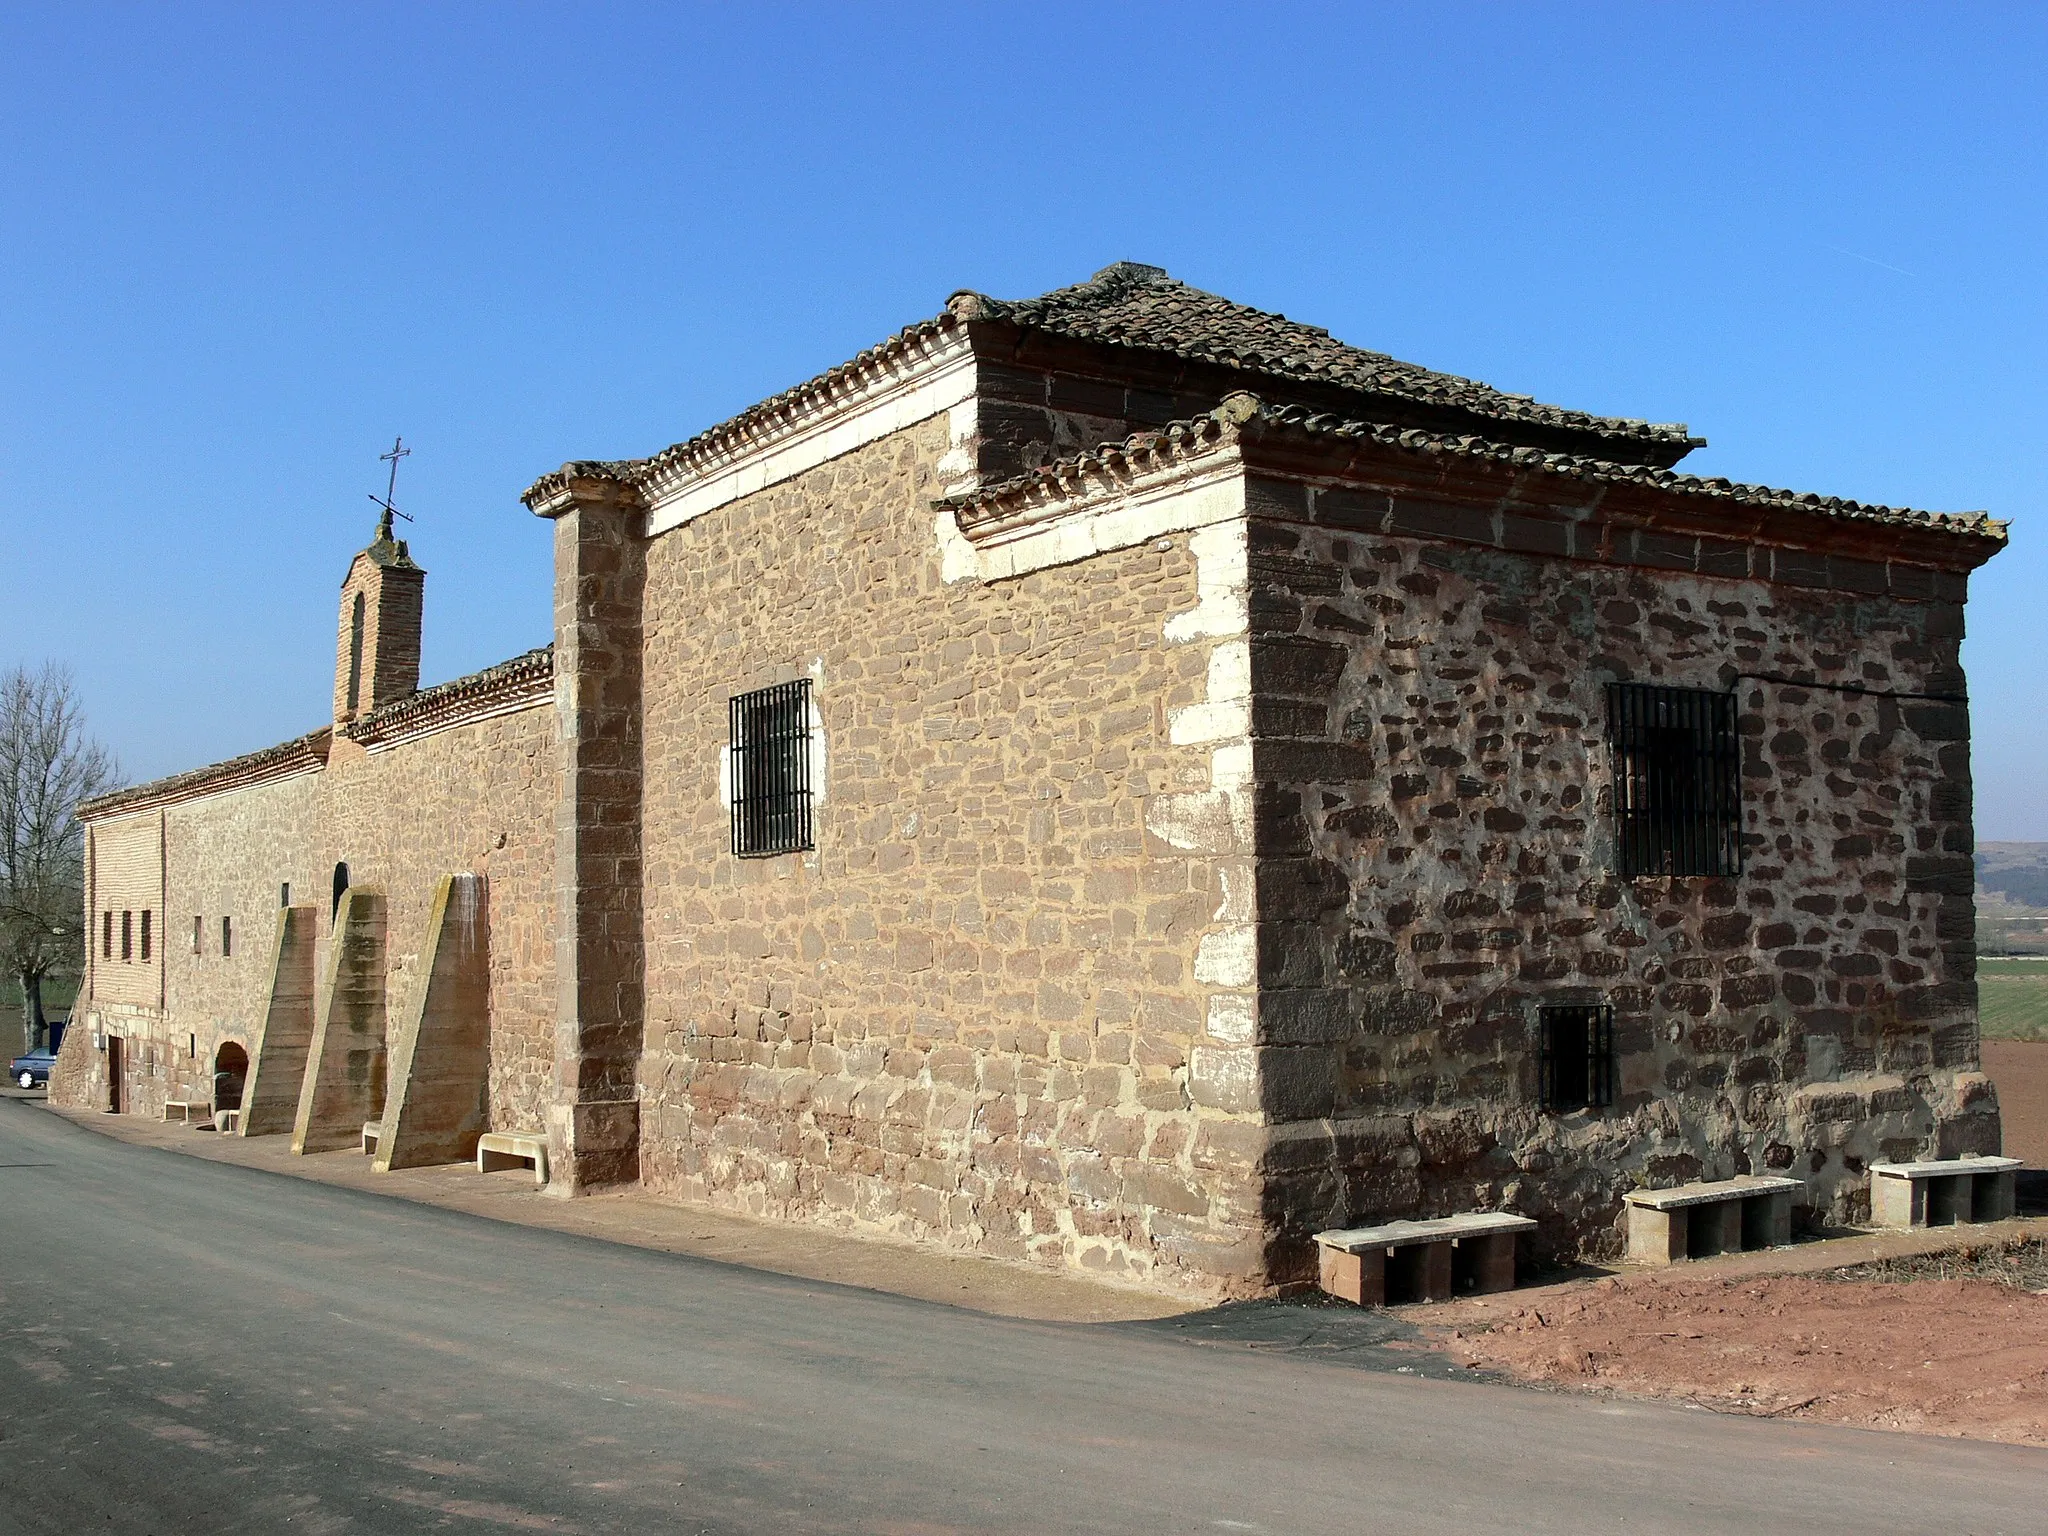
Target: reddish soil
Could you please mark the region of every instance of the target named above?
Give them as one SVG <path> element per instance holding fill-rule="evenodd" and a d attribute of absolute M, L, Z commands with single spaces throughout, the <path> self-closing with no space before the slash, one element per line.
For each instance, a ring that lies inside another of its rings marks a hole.
<path fill-rule="evenodd" d="M 1493 1296 L 1410 1313 L 1445 1351 L 1463 1364 L 1557 1387 L 1682 1399 L 1720 1410 L 2048 1446 L 2048 1297 L 2028 1288 L 2048 1285 L 2048 1250 L 2037 1243 L 2022 1249 L 1995 1248 L 1959 1262 L 1955 1254 L 1820 1275 L 1782 1275 L 1723 1280 L 1632 1274 L 1551 1288 L 1539 1297 Z M 2014 1284 L 1978 1278 L 1841 1278 L 1883 1273 L 1929 1275 L 2003 1272 Z"/>
<path fill-rule="evenodd" d="M 2022 1158 L 2029 1168 L 2048 1169 L 2048 1043 L 1988 1040 L 1982 1043 L 1983 1065 L 1997 1087 L 2004 1126 L 2004 1148 L 2006 1155 Z"/>

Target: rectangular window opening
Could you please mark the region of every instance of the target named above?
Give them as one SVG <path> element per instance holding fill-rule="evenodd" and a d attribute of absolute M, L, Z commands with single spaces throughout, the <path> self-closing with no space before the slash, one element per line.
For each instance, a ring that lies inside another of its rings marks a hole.
<path fill-rule="evenodd" d="M 195 915 L 193 919 L 191 947 L 192 954 L 200 956 L 203 952 L 203 930 L 204 924 L 203 915 Z"/>
<path fill-rule="evenodd" d="M 221 953 L 224 959 L 232 954 L 232 918 L 224 915 L 221 919 Z"/>
<path fill-rule="evenodd" d="M 147 963 L 152 957 L 152 909 L 143 909 L 140 919 L 140 959 Z"/>
<path fill-rule="evenodd" d="M 1540 1011 L 1540 1081 L 1542 1108 L 1557 1114 L 1613 1104 L 1616 1074 L 1613 1039 L 1613 1010 L 1605 1004 L 1545 1006 Z"/>
<path fill-rule="evenodd" d="M 113 913 L 110 909 L 103 912 L 102 939 L 102 959 L 113 959 Z"/>
<path fill-rule="evenodd" d="M 288 908 L 291 903 L 290 895 L 291 891 L 290 883 L 281 883 L 280 890 L 280 908 Z"/>
<path fill-rule="evenodd" d="M 352 716 L 357 712 L 359 704 L 365 629 L 365 594 L 359 590 L 354 596 L 351 613 L 350 646 L 346 696 L 346 712 Z"/>
<path fill-rule="evenodd" d="M 121 915 L 120 958 L 125 962 L 133 959 L 133 910 L 124 910 Z"/>
<path fill-rule="evenodd" d="M 1737 876 L 1741 870 L 1740 744 L 1733 693 L 1619 682 L 1608 685 L 1608 739 L 1612 754 L 1618 873 L 1624 876 Z"/>
<path fill-rule="evenodd" d="M 811 681 L 800 679 L 732 697 L 729 704 L 732 852 L 739 856 L 762 856 L 811 849 L 814 845 L 812 819 Z"/>

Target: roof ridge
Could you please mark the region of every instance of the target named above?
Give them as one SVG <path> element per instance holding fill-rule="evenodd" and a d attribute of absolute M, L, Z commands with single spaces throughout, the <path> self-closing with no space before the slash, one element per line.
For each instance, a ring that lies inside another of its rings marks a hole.
<path fill-rule="evenodd" d="M 1683 423 L 1654 423 L 1638 418 L 1601 415 L 1552 405 L 1466 377 L 1435 370 L 1339 340 L 1325 329 L 1194 287 L 1157 267 L 1123 260 L 1102 269 L 1087 280 L 1025 299 L 1007 300 L 964 288 L 949 298 L 948 309 L 959 318 L 1003 321 L 1091 342 L 1170 354 L 1281 380 L 1329 386 L 1526 426 L 1639 442 L 1664 454 L 1704 445 Z"/>

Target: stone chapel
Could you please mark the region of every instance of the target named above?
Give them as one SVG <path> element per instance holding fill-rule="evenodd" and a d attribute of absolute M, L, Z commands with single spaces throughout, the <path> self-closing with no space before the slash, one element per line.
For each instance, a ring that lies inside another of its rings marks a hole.
<path fill-rule="evenodd" d="M 1534 1217 L 1536 1257 L 1613 1254 L 1627 1192 L 1754 1171 L 1796 1177 L 1807 1221 L 1863 1216 L 1869 1162 L 1999 1150 L 1997 1096 L 1979 1068 L 1968 715 L 1960 653 L 1968 574 L 2003 547 L 2004 524 L 1687 476 L 1688 429 L 1572 411 L 1395 360 L 1128 263 L 1022 302 L 965 292 L 877 347 L 644 460 L 565 463 L 523 493 L 554 538 L 553 642 L 470 677 L 418 686 L 425 573 L 385 519 L 342 582 L 331 717 L 297 739 L 87 804 L 89 970 L 52 1088 L 59 1101 L 144 1114 L 198 1102 L 308 1152 L 372 1142 L 380 1168 L 469 1157 L 486 1131 L 544 1135 L 550 1194 L 629 1186 L 782 1220 L 869 1231 L 1214 1297 L 1259 1294 L 1312 1278 L 1317 1229 L 1474 1210 Z"/>

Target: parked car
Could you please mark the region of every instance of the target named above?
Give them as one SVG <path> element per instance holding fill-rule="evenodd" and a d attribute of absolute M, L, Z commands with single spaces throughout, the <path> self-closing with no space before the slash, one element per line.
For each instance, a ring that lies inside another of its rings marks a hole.
<path fill-rule="evenodd" d="M 23 1089 L 39 1086 L 47 1087 L 50 1075 L 56 1063 L 55 1049 L 46 1047 L 12 1059 L 9 1069 L 10 1080 Z"/>

